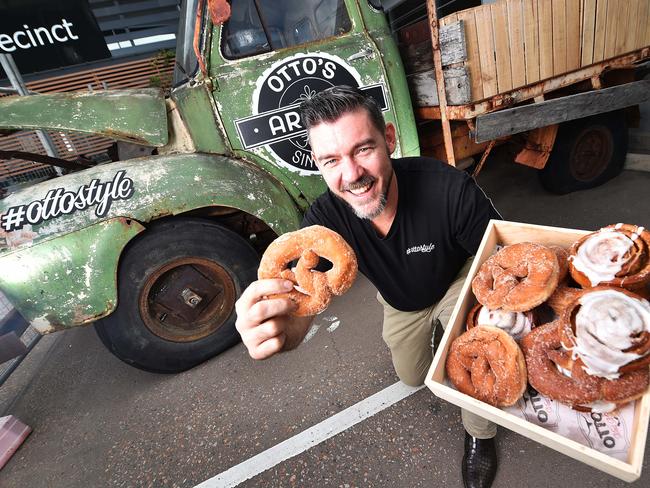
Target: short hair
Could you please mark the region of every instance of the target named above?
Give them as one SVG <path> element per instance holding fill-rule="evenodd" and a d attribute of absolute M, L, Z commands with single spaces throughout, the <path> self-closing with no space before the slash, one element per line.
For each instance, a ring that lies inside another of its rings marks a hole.
<path fill-rule="evenodd" d="M 299 108 L 304 128 L 309 132 L 311 128 L 324 122 L 333 122 L 345 114 L 362 108 L 367 111 L 374 126 L 383 134 L 386 126 L 381 110 L 376 100 L 371 96 L 367 95 L 357 88 L 345 85 L 341 85 L 328 88 L 305 100 L 300 104 Z"/>

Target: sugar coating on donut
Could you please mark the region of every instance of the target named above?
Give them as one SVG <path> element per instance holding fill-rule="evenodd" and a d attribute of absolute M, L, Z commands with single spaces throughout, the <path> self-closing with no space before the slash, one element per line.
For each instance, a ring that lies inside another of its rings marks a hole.
<path fill-rule="evenodd" d="M 452 343 L 446 361 L 446 369 L 448 377 L 454 386 L 460 391 L 494 406 L 510 406 L 515 404 L 522 396 L 525 390 L 527 377 L 525 361 L 522 353 L 514 339 L 504 331 L 496 327 L 488 326 L 482 326 L 473 328 L 457 337 Z"/>
<path fill-rule="evenodd" d="M 526 242 L 506 246 L 490 257 L 481 266 L 477 274 L 472 281 L 472 289 L 478 301 L 489 308 L 518 312 L 528 311 L 544 302 L 553 292 L 559 283 L 560 269 L 556 253 L 547 247 L 534 243 Z"/>
<path fill-rule="evenodd" d="M 298 316 L 309 316 L 318 314 L 327 308 L 333 295 L 341 295 L 351 287 L 357 275 L 357 262 L 355 253 L 343 238 L 336 232 L 323 226 L 314 225 L 284 234 L 272 242 L 263 254 L 258 271 L 258 279 L 283 278 L 295 282 L 295 289 L 285 294 L 275 295 L 275 297 L 287 297 L 298 305 L 292 314 Z M 332 263 L 332 268 L 324 273 L 315 269 L 319 261 L 318 257 L 324 258 Z M 287 268 L 296 259 L 297 263 L 293 271 Z"/>

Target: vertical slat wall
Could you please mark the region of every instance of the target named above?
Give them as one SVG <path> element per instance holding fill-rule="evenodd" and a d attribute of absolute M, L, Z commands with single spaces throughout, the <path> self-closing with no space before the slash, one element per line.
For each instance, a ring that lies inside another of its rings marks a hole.
<path fill-rule="evenodd" d="M 461 11 L 441 19 L 441 26 L 460 20 L 464 23 L 467 45 L 467 60 L 465 64 L 470 75 L 472 101 L 476 101 L 582 68 L 611 58 L 635 51 L 650 45 L 650 0 L 499 0 L 494 3 Z"/>

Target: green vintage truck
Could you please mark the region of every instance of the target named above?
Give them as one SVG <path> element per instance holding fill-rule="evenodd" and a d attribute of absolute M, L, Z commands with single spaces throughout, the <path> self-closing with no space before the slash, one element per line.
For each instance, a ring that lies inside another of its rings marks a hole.
<path fill-rule="evenodd" d="M 156 148 L 155 155 L 100 165 L 54 178 L 12 193 L 0 201 L 0 288 L 39 333 L 48 333 L 92 323 L 106 347 L 124 362 L 146 370 L 171 373 L 191 368 L 236 343 L 234 302 L 255 276 L 260 253 L 275 236 L 297 228 L 308 205 L 326 188 L 313 162 L 297 110 L 301 100 L 336 84 L 354 85 L 374 96 L 399 135 L 396 157 L 427 153 L 459 166 L 482 154 L 479 168 L 492 147 L 509 139 L 518 146 L 517 162 L 539 168 L 549 189 L 564 192 L 600 184 L 621 171 L 626 149 L 625 120 L 650 93 L 648 82 L 639 78 L 639 67 L 650 58 L 647 0 L 635 2 L 625 14 L 633 34 L 620 33 L 620 47 L 607 28 L 601 41 L 596 0 L 566 0 L 565 25 L 546 15 L 542 1 L 512 0 L 483 5 L 476 1 L 447 2 L 438 9 L 433 2 L 362 0 L 191 0 L 184 3 L 178 39 L 176 82 L 168 97 L 153 89 L 51 94 L 0 98 L 0 130 L 37 129 L 91 133 Z M 547 50 L 546 24 L 563 27 L 562 48 Z M 575 39 L 569 23 L 573 5 L 581 15 Z M 593 5 L 592 29 L 583 21 Z"/>

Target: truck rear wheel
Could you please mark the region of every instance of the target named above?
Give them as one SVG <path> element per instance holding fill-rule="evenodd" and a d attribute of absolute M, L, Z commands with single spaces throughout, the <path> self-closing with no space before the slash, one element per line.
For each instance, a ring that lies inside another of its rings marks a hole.
<path fill-rule="evenodd" d="M 563 194 L 596 187 L 615 177 L 622 171 L 627 151 L 627 128 L 623 111 L 616 111 L 567 122 L 560 126 L 556 141 L 546 166 L 539 173 L 540 180 L 545 189 L 553 193 Z"/>
<path fill-rule="evenodd" d="M 226 228 L 206 220 L 180 218 L 153 223 L 144 235 L 127 248 L 121 262 L 118 274 L 118 306 L 113 313 L 95 324 L 95 328 L 104 345 L 121 360 L 140 369 L 162 373 L 174 373 L 184 371 L 229 348 L 241 339 L 235 328 L 235 301 L 246 287 L 255 279 L 259 260 L 258 255 L 245 239 Z"/>

